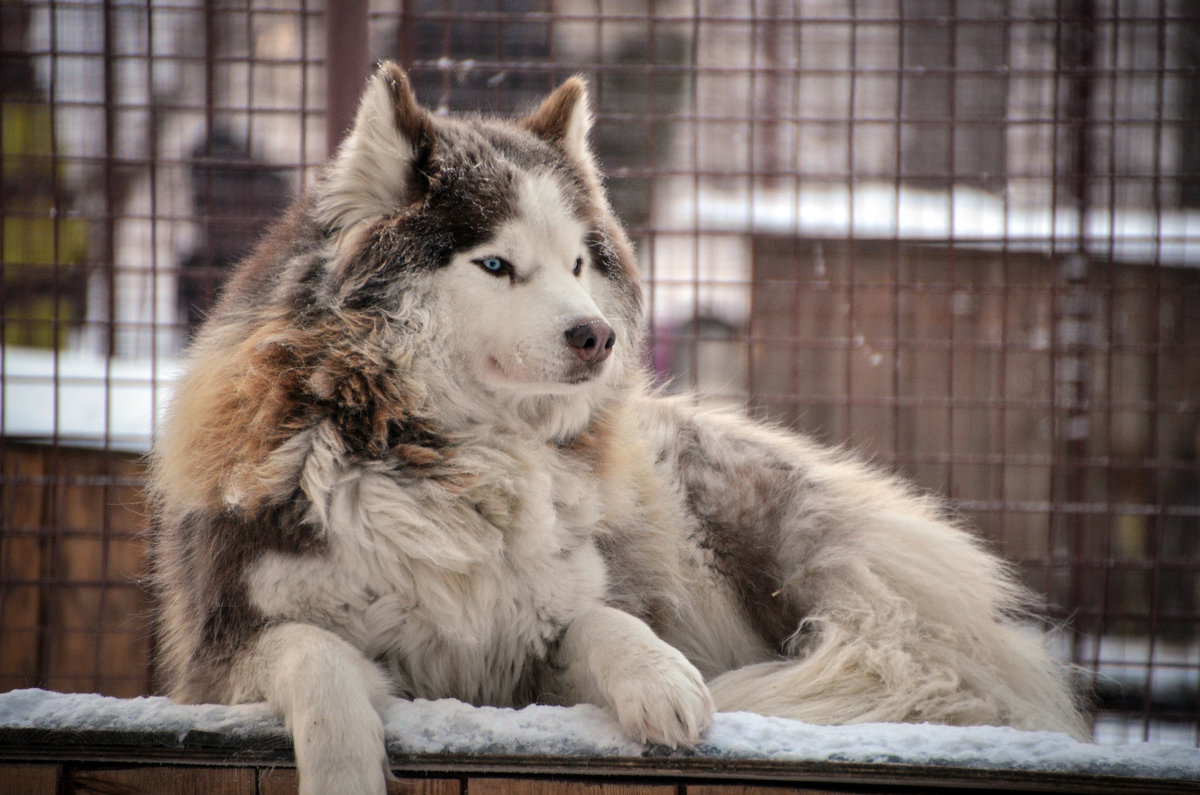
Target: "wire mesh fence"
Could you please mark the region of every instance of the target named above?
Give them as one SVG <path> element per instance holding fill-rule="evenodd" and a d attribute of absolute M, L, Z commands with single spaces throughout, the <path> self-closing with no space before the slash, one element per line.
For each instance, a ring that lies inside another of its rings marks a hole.
<path fill-rule="evenodd" d="M 828 440 L 858 447 L 931 490 L 946 494 L 1045 597 L 1063 631 L 1062 656 L 1079 664 L 1095 696 L 1097 738 L 1200 743 L 1200 54 L 1200 10 L 1181 0 L 860 1 L 849 3 L 771 0 L 435 0 L 196 2 L 5 0 L 3 9 L 0 340 L 0 689 L 32 685 L 134 696 L 153 687 L 147 607 L 138 581 L 143 565 L 142 458 L 186 343 L 229 270 L 275 215 L 309 183 L 345 128 L 372 60 L 399 59 L 428 107 L 517 112 L 574 72 L 591 80 L 597 122 L 592 136 L 616 209 L 636 238 L 646 281 L 653 367 L 669 389 L 695 389 Z"/>

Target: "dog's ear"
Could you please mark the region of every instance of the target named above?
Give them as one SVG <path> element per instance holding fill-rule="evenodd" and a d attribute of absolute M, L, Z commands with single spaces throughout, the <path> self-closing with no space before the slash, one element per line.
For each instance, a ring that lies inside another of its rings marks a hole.
<path fill-rule="evenodd" d="M 399 66 L 391 62 L 383 62 L 369 80 L 360 100 L 352 130 L 341 145 L 317 189 L 316 216 L 329 232 L 337 232 L 393 211 L 417 183 L 414 176 L 431 155 L 434 145 L 433 123 L 428 113 L 418 105 L 407 76 Z"/>
<path fill-rule="evenodd" d="M 572 76 L 541 102 L 534 113 L 522 120 L 525 127 L 543 139 L 559 146 L 580 163 L 591 166 L 593 159 L 587 140 L 592 124 L 592 117 L 589 105 L 587 84 L 581 76 Z"/>

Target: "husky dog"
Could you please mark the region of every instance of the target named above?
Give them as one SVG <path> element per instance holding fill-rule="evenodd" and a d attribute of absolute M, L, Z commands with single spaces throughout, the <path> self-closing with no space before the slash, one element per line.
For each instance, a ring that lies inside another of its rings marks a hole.
<path fill-rule="evenodd" d="M 794 435 L 653 393 L 642 363 L 641 299 L 631 244 L 608 206 L 587 140 L 590 118 L 584 81 L 571 78 L 520 121 L 432 115 L 417 104 L 403 70 L 385 62 L 368 82 L 351 133 L 317 183 L 239 268 L 196 340 L 153 454 L 154 568 L 162 668 L 175 699 L 232 703 L 266 701 L 290 726 L 304 792 L 380 793 L 388 775 L 380 711 L 392 697 L 453 698 L 486 705 L 590 702 L 606 707 L 639 742 L 695 746 L 716 710 L 747 710 L 816 722 L 897 721 L 1000 724 L 1084 734 L 1064 672 L 1020 626 L 1028 597 L 1001 563 L 930 500 L 853 460 Z"/>

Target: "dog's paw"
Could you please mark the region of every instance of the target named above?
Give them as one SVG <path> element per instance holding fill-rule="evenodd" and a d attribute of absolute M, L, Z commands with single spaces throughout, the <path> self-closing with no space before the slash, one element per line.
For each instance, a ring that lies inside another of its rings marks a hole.
<path fill-rule="evenodd" d="M 571 624 L 560 643 L 557 669 L 566 704 L 587 701 L 612 709 L 626 734 L 641 742 L 673 747 L 693 748 L 712 719 L 714 703 L 700 673 L 679 650 L 663 641 L 642 620 L 615 608 L 600 606 L 581 615 Z"/>
<path fill-rule="evenodd" d="M 714 703 L 700 673 L 681 653 L 663 643 L 660 647 L 643 647 L 628 655 L 619 671 L 612 672 L 608 680 L 609 700 L 625 733 L 641 742 L 668 746 L 672 748 L 693 748 L 712 720 Z"/>

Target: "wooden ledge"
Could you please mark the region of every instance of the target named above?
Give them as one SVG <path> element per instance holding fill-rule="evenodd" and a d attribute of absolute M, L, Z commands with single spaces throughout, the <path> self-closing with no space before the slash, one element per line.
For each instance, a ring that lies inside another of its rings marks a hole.
<path fill-rule="evenodd" d="M 468 754 L 392 754 L 395 777 L 390 793 L 424 793 L 442 795 L 466 793 L 535 793 L 539 795 L 761 795 L 784 791 L 798 793 L 912 793 L 968 790 L 987 793 L 1146 793 L 1195 793 L 1195 781 L 1022 770 L 989 770 L 923 765 L 840 762 L 776 762 L 765 760 L 669 756 L 630 758 Z M 296 791 L 293 754 L 286 740 L 259 738 L 232 746 L 225 737 L 207 732 L 191 732 L 182 740 L 160 733 L 18 729 L 0 729 L 0 792 L 56 794 L 94 792 L 149 793 L 202 792 L 220 795 L 274 795 Z"/>

